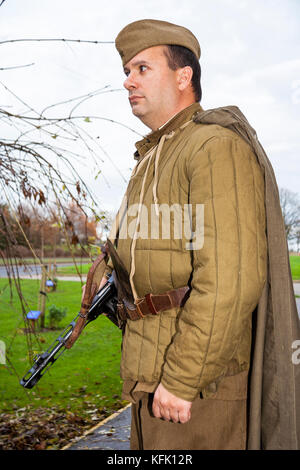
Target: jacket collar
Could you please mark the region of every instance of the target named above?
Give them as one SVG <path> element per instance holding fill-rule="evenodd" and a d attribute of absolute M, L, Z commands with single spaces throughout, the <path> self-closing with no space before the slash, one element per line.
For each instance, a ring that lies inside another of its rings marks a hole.
<path fill-rule="evenodd" d="M 162 136 L 163 135 L 173 131 L 189 120 L 191 120 L 196 113 L 204 111 L 198 102 L 196 102 L 186 108 L 182 110 L 174 116 L 168 121 L 158 129 L 145 136 L 142 140 L 138 141 L 135 145 L 138 150 L 134 153 L 134 157 L 137 161 L 146 154 L 151 148 L 157 144 Z"/>

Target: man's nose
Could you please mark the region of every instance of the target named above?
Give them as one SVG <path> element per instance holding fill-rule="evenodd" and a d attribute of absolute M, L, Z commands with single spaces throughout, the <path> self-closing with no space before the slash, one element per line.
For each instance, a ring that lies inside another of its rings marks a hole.
<path fill-rule="evenodd" d="M 131 73 L 130 73 L 125 80 L 123 84 L 123 85 L 128 91 L 132 89 L 137 88 L 136 80 L 134 79 L 134 75 Z"/>

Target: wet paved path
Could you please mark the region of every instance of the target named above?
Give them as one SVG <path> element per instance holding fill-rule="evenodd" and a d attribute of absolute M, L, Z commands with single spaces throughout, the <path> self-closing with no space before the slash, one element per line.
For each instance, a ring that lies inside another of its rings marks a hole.
<path fill-rule="evenodd" d="M 40 278 L 41 274 L 41 266 L 37 264 L 26 264 L 28 265 L 24 265 L 14 266 L 14 270 L 18 272 L 20 278 L 31 278 L 33 279 Z M 0 278 L 6 278 L 8 277 L 6 267 L 1 265 L 0 268 Z M 74 265 L 74 263 L 70 262 L 67 262 L 63 263 L 57 263 L 57 268 L 64 267 L 69 267 Z"/>
<path fill-rule="evenodd" d="M 62 450 L 130 450 L 130 431 L 131 409 L 131 405 L 127 405 L 127 406 L 110 416 L 88 431 L 81 437 L 74 442 L 64 447 Z"/>
<path fill-rule="evenodd" d="M 294 291 L 295 295 L 296 295 L 300 296 L 300 282 L 294 282 Z"/>
<path fill-rule="evenodd" d="M 295 295 L 300 296 L 300 282 L 294 282 L 293 287 L 294 285 L 294 291 Z M 300 317 L 300 297 L 296 297 L 295 299 L 296 301 L 299 317 Z"/>

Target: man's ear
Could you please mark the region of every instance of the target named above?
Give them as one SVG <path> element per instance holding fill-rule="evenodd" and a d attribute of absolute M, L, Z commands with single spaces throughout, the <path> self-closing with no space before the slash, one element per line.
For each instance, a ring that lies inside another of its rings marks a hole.
<path fill-rule="evenodd" d="M 191 67 L 190 66 L 186 66 L 177 70 L 178 73 L 177 78 L 178 87 L 180 91 L 184 91 L 190 84 L 192 79 L 193 71 Z"/>

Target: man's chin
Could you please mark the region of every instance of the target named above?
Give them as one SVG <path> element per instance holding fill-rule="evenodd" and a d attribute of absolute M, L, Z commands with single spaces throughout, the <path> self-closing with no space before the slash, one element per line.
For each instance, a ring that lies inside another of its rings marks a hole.
<path fill-rule="evenodd" d="M 132 113 L 137 117 L 142 117 L 144 114 L 141 108 L 137 105 L 133 105 L 131 106 L 132 108 Z"/>

